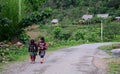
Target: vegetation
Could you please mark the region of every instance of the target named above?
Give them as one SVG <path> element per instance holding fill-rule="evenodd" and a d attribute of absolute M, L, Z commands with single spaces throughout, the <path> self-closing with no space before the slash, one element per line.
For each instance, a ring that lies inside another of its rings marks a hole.
<path fill-rule="evenodd" d="M 19 48 L 14 45 L 12 46 L 11 46 L 8 48 L 0 48 L 0 62 L 5 63 L 9 62 L 10 61 L 17 61 L 18 59 L 16 58 L 20 58 L 20 56 L 26 55 L 27 50 L 28 49 L 24 47 L 20 48 Z"/>
<path fill-rule="evenodd" d="M 24 0 L 20 0 L 21 2 L 21 6 L 19 5 L 18 7 L 19 2 L 15 0 L 11 0 L 3 1 L 5 0 L 0 0 L 0 17 L 1 15 L 0 22 L 0 41 L 5 40 L 10 40 L 15 37 L 20 35 L 25 27 L 26 27 L 33 24 L 45 24 L 47 23 L 53 18 L 58 18 L 60 22 L 61 25 L 69 25 L 74 23 L 77 22 L 79 23 L 78 25 L 82 24 L 80 23 L 78 22 L 83 14 L 92 14 L 105 13 L 109 13 L 111 17 L 112 16 L 119 16 L 119 1 L 107 0 L 98 0 L 100 1 L 94 0 L 65 0 L 67 1 L 61 0 L 63 1 L 57 0 Z M 106 34 L 108 38 L 112 38 L 112 39 L 116 37 L 116 35 L 116 33 L 111 32 L 109 33 L 105 33 L 105 36 Z M 89 23 L 93 24 L 97 22 L 98 23 L 100 23 L 99 19 L 95 18 L 89 22 Z M 70 35 L 67 33 L 65 33 L 66 37 Z M 110 39 L 107 40 L 105 37 L 105 39 L 108 41 L 110 41 Z M 113 36 L 110 34 L 115 34 L 114 36 Z M 108 34 L 109 34 L 111 35 L 109 37 Z M 52 17 L 51 18 L 47 18 L 50 17 Z M 20 15 L 21 12 L 21 17 Z M 20 9 L 21 7 L 21 11 Z M 16 29 L 17 27 L 17 31 Z M 75 15 L 72 15 L 73 14 Z M 4 34 L 5 33 L 7 34 Z"/>
<path fill-rule="evenodd" d="M 111 51 L 112 49 L 119 48 L 119 46 L 120 44 L 116 44 L 118 43 L 114 44 L 103 46 L 99 47 L 99 49 L 104 50 Z"/>
<path fill-rule="evenodd" d="M 59 48 L 90 42 L 101 42 L 101 28 L 100 24 L 102 19 L 103 23 L 103 42 L 114 41 L 120 41 L 120 35 L 119 31 L 120 27 L 120 22 L 116 22 L 114 18 L 114 17 L 119 16 L 120 16 L 120 1 L 118 0 L 70 0 L 18 0 L 0 0 L 0 41 L 4 42 L 5 40 L 8 43 L 16 37 L 22 42 L 26 45 L 27 43 L 28 45 L 29 37 L 26 33 L 25 28 L 34 24 L 36 24 L 40 26 L 38 31 L 40 31 L 40 36 L 44 36 L 46 41 L 50 44 L 49 49 L 50 51 L 55 50 Z M 27 48 L 26 46 L 21 48 L 19 48 L 13 45 L 9 46 L 11 47 L 5 48 L 0 48 L 0 63 L 3 62 L 18 60 L 15 58 L 21 58 L 18 56 L 21 56 L 27 54 Z M 101 13 L 106 13 L 110 14 L 110 17 L 106 19 L 99 18 L 94 15 L 99 14 L 103 14 Z M 91 14 L 95 17 L 90 20 L 82 20 L 81 17 L 85 14 Z M 55 18 L 59 20 L 59 24 L 55 27 L 50 21 Z M 104 47 L 100 47 L 106 50 L 110 50 L 117 46 L 111 45 L 113 46 Z M 39 37 L 37 37 L 36 40 L 37 41 Z M 21 1 L 21 3 L 18 2 Z"/>
<path fill-rule="evenodd" d="M 120 72 L 119 67 L 120 69 L 120 65 L 119 60 L 113 59 L 117 61 L 113 61 L 109 63 L 109 69 L 108 73 L 111 74 L 119 74 Z"/>
<path fill-rule="evenodd" d="M 73 23 L 75 21 L 80 20 L 81 17 L 85 14 L 93 14 L 91 15 L 102 14 L 106 13 L 111 14 L 109 15 L 113 17 L 118 16 L 120 16 L 119 11 L 120 7 L 119 4 L 120 4 L 119 0 L 98 0 L 100 1 L 96 0 L 49 0 L 43 4 L 43 7 L 51 7 L 53 10 L 53 14 L 52 18 L 57 18 L 62 22 L 60 23 L 65 23 L 67 20 L 67 24 L 72 22 Z M 69 22 L 68 20 L 69 17 Z"/>
<path fill-rule="evenodd" d="M 28 26 L 38 22 L 38 21 L 41 22 L 42 22 L 44 18 L 48 18 L 50 16 L 50 12 L 49 9 L 47 9 L 42 12 L 40 11 L 41 12 L 37 11 L 38 12 L 40 13 L 37 14 L 32 14 L 36 12 L 32 9 L 38 10 L 37 9 L 40 7 L 36 5 L 35 6 L 33 2 L 38 3 L 38 5 L 40 5 L 46 0 L 39 0 L 41 1 L 35 0 L 19 0 L 21 1 L 21 5 L 18 4 L 20 4 L 19 1 L 13 0 L 9 0 L 3 1 L 5 0 L 0 0 L 0 8 L 1 6 L 0 13 L 0 18 L 1 16 L 0 21 L 0 41 L 6 40 L 10 40 L 15 37 L 18 37 L 22 32 L 24 28 Z M 27 4 L 28 6 L 30 2 L 31 7 L 30 5 L 30 8 L 27 8 Z M 31 13 L 30 11 L 29 9 L 31 9 Z M 30 17 L 27 17 L 28 16 Z M 5 33 L 7 34 L 4 34 Z"/>
<path fill-rule="evenodd" d="M 119 57 L 117 58 L 112 58 L 108 59 L 109 62 L 108 63 L 109 69 L 108 67 L 109 71 L 108 69 L 108 74 L 119 74 L 120 72 L 119 67 L 120 69 L 119 65 L 120 67 L 120 62 L 119 64 L 120 58 Z M 119 46 L 120 44 L 110 44 L 112 45 L 108 45 L 99 47 L 99 49 L 109 52 L 113 49 L 118 48 L 119 48 Z"/>

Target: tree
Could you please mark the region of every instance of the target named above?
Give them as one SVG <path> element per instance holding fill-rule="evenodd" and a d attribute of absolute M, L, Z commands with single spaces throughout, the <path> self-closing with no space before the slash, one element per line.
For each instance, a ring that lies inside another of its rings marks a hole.
<path fill-rule="evenodd" d="M 28 11 L 38 11 L 43 3 L 47 1 L 48 0 L 25 0 L 25 4 L 30 8 L 27 8 Z"/>
<path fill-rule="evenodd" d="M 113 8 L 118 9 L 120 6 L 120 1 L 118 0 L 109 0 L 107 4 L 108 7 L 115 7 Z"/>

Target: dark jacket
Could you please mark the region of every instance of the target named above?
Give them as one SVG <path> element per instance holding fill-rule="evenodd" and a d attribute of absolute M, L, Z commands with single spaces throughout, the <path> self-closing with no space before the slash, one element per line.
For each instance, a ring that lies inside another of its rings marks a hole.
<path fill-rule="evenodd" d="M 38 52 L 38 49 L 36 44 L 30 44 L 29 47 L 28 52 Z"/>

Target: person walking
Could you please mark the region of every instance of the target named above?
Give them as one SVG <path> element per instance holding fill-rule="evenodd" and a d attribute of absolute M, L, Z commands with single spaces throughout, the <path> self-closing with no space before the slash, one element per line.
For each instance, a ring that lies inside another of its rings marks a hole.
<path fill-rule="evenodd" d="M 34 64 L 35 63 L 36 57 L 38 50 L 37 44 L 35 43 L 34 39 L 31 39 L 30 42 L 29 46 L 28 51 L 30 54 L 31 65 L 32 64 Z"/>
<path fill-rule="evenodd" d="M 45 41 L 44 37 L 40 37 L 39 40 L 38 44 L 38 48 L 40 59 L 40 60 L 41 65 L 44 61 L 44 57 L 47 49 L 47 45 Z"/>

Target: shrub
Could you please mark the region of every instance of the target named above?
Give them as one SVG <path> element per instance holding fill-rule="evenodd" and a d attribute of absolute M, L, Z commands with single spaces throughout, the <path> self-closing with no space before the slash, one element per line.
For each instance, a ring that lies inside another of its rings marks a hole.
<path fill-rule="evenodd" d="M 24 43 L 28 43 L 29 39 L 29 36 L 25 33 L 27 32 L 22 31 L 24 32 L 21 34 L 20 33 L 19 39 L 23 41 Z"/>
<path fill-rule="evenodd" d="M 114 39 L 118 36 L 116 35 L 119 35 L 120 31 L 119 32 L 120 26 L 119 25 L 120 23 L 112 22 L 114 23 L 109 23 L 105 25 L 104 26 L 104 33 L 105 41 L 109 41 Z"/>
<path fill-rule="evenodd" d="M 68 32 L 62 32 L 62 36 L 59 38 L 63 40 L 68 40 L 70 37 L 72 35 Z"/>
<path fill-rule="evenodd" d="M 19 48 L 13 45 L 13 46 L 8 47 L 10 48 L 3 48 L 5 49 L 1 48 L 0 49 L 0 64 L 1 62 L 5 63 L 5 62 L 17 60 L 19 56 L 20 58 L 21 55 L 25 55 L 27 51 L 27 49 L 25 47 Z"/>
<path fill-rule="evenodd" d="M 52 12 L 52 9 L 50 8 L 46 8 L 44 11 L 40 12 L 34 12 L 30 15 L 29 16 L 29 17 L 23 19 L 19 24 L 21 24 L 21 27 L 25 28 L 26 27 L 30 25 L 39 23 L 44 24 L 46 23 L 46 19 L 47 19 L 51 16 Z"/>
<path fill-rule="evenodd" d="M 56 27 L 53 31 L 54 38 L 60 40 L 68 40 L 70 38 L 71 34 L 72 33 L 65 31 L 67 32 L 64 31 L 63 33 L 63 29 L 60 27 Z"/>
<path fill-rule="evenodd" d="M 60 38 L 62 34 L 62 28 L 58 27 L 56 27 L 53 31 L 54 38 L 56 39 L 60 39 Z"/>
<path fill-rule="evenodd" d="M 84 41 L 84 33 L 85 35 L 84 31 L 78 30 L 77 30 L 74 35 L 74 39 L 76 40 L 83 39 Z"/>

